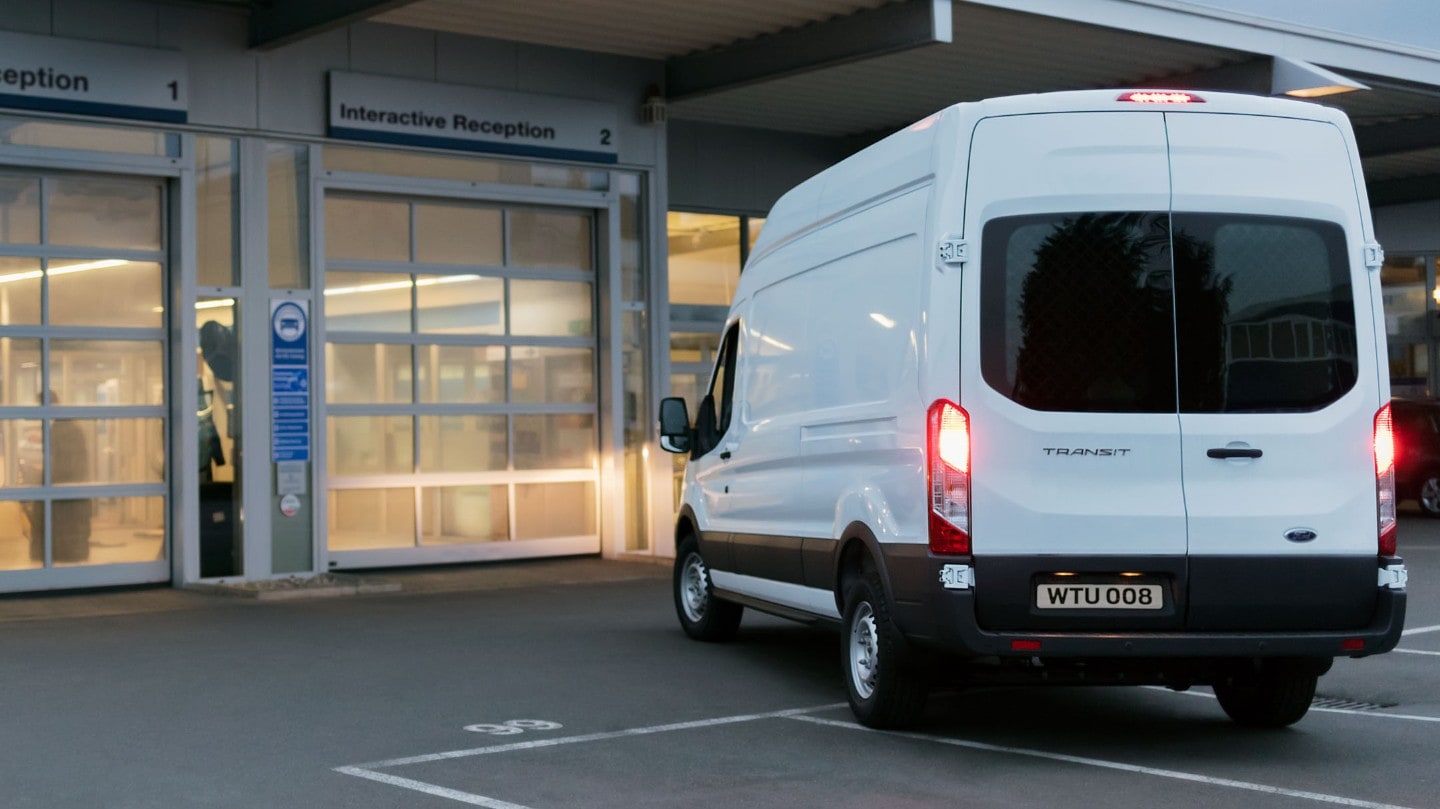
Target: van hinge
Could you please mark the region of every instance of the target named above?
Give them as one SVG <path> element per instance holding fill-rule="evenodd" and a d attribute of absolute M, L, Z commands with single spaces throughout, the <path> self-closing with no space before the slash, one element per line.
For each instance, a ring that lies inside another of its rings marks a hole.
<path fill-rule="evenodd" d="M 938 258 L 944 265 L 963 265 L 968 259 L 968 244 L 964 239 L 946 238 L 939 241 L 938 248 Z"/>
<path fill-rule="evenodd" d="M 1392 589 L 1405 589 L 1408 582 L 1408 573 L 1406 567 L 1402 564 L 1397 565 L 1389 565 L 1378 570 L 1378 587 Z"/>
<path fill-rule="evenodd" d="M 1373 272 L 1381 269 L 1384 263 L 1384 252 L 1382 246 L 1375 242 L 1367 242 L 1363 248 L 1363 252 L 1365 265 L 1368 270 Z"/>

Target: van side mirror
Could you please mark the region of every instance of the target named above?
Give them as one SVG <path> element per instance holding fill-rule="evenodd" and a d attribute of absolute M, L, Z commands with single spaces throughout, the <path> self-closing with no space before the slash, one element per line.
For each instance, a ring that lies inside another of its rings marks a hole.
<path fill-rule="evenodd" d="M 660 429 L 660 445 L 665 451 L 675 453 L 687 453 L 691 451 L 694 433 L 691 427 L 685 400 L 679 397 L 666 397 L 661 400 L 659 413 Z"/>

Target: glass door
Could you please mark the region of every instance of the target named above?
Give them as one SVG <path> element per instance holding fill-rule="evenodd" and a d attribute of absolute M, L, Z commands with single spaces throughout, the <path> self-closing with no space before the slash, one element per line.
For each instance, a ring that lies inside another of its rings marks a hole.
<path fill-rule="evenodd" d="M 325 335 L 325 366 L 328 551 L 336 568 L 598 552 L 599 459 L 594 217 L 589 211 L 524 207 L 331 191 L 325 198 L 323 312 Z"/>
<path fill-rule="evenodd" d="M 167 581 L 167 416 L 164 288 L 166 271 L 165 183 L 160 179 L 14 172 L 0 175 L 0 590 Z"/>

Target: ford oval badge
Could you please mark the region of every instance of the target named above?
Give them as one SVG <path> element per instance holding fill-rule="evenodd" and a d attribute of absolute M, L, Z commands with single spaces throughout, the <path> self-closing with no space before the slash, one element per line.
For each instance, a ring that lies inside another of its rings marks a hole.
<path fill-rule="evenodd" d="M 1310 542 L 1317 538 L 1317 533 L 1311 529 L 1303 528 L 1295 528 L 1285 532 L 1284 537 L 1289 541 L 1299 543 Z"/>

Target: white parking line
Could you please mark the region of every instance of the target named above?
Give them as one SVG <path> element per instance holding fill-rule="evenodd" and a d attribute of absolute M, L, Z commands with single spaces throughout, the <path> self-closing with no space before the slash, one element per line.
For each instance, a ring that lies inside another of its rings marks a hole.
<path fill-rule="evenodd" d="M 1399 653 L 1422 655 L 1440 656 L 1440 652 L 1434 651 L 1417 650 L 1411 649 L 1396 648 L 1391 651 Z"/>
<path fill-rule="evenodd" d="M 358 767 L 347 766 L 335 768 L 336 772 L 359 777 L 407 789 L 438 797 L 446 798 L 470 805 L 485 807 L 487 809 L 530 809 L 525 806 L 443 787 L 428 783 L 377 772 Z"/>
<path fill-rule="evenodd" d="M 1433 625 L 1435 626 L 1420 627 L 1418 628 L 1406 629 L 1401 632 L 1402 636 L 1406 636 L 1436 632 L 1440 632 L 1440 625 Z"/>
<path fill-rule="evenodd" d="M 925 734 L 889 731 L 875 731 L 852 722 L 826 719 L 810 716 L 794 715 L 786 718 L 820 725 L 857 730 L 916 740 L 985 751 L 1015 755 L 1154 776 L 1223 787 L 1304 799 L 1324 803 L 1368 809 L 1406 809 L 1392 804 L 1386 804 L 1281 787 L 1124 763 L 972 741 L 931 736 Z"/>

